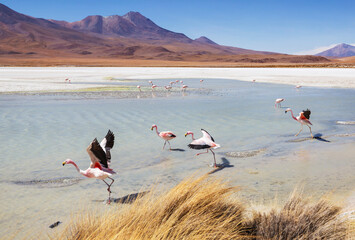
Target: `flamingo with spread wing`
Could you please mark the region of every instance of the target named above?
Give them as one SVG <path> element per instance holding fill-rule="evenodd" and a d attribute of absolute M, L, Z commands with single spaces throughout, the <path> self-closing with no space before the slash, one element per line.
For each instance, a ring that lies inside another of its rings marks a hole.
<path fill-rule="evenodd" d="M 212 165 L 216 168 L 217 166 L 215 157 L 215 153 L 211 150 L 214 149 L 216 149 L 220 147 L 220 145 L 216 143 L 212 136 L 205 130 L 203 129 L 201 129 L 201 131 L 203 135 L 201 138 L 197 139 L 194 138 L 194 136 L 193 132 L 189 131 L 185 134 L 185 138 L 187 135 L 191 135 L 193 141 L 187 146 L 190 147 L 192 149 L 198 150 L 203 149 L 207 149 L 207 151 L 205 152 L 200 153 L 196 154 L 196 156 L 207 153 L 208 153 L 209 150 L 213 154 L 214 160 L 214 165 Z"/>
<path fill-rule="evenodd" d="M 63 162 L 63 166 L 67 164 L 72 164 L 80 174 L 86 177 L 90 178 L 94 178 L 103 180 L 108 187 L 107 190 L 109 192 L 109 196 L 108 203 L 110 203 L 110 198 L 111 192 L 110 188 L 114 181 L 114 179 L 110 177 L 116 173 L 110 168 L 111 158 L 110 150 L 113 148 L 114 142 L 114 135 L 109 129 L 108 132 L 104 139 L 99 143 L 96 138 L 93 140 L 87 148 L 88 155 L 90 156 L 91 162 L 89 169 L 83 170 L 79 169 L 75 162 L 70 159 L 68 159 Z M 108 177 L 111 181 L 110 185 L 104 180 Z"/>

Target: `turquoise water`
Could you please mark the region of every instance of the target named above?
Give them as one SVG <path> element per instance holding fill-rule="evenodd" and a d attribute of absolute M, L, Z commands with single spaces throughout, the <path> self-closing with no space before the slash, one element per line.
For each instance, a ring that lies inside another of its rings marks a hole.
<path fill-rule="evenodd" d="M 50 224 L 59 220 L 64 222 L 68 215 L 77 208 L 98 203 L 92 201 L 107 199 L 106 185 L 101 181 L 81 177 L 71 165 L 63 167 L 61 163 L 68 158 L 74 160 L 81 169 L 86 169 L 91 163 L 85 149 L 96 136 L 101 141 L 109 128 L 115 133 L 116 141 L 112 152 L 112 167 L 117 171 L 116 180 L 112 188 L 114 198 L 145 190 L 158 183 L 168 187 L 195 173 L 205 173 L 213 170 L 208 165 L 213 162 L 212 154 L 194 155 L 198 152 L 187 148 L 192 139 L 183 137 L 186 131 L 193 131 L 196 138 L 201 136 L 200 128 L 206 129 L 222 147 L 215 151 L 218 164 L 227 161 L 234 167 L 226 167 L 213 176 L 222 177 L 234 184 L 244 187 L 241 195 L 251 200 L 272 199 L 277 194 L 281 196 L 287 195 L 300 182 L 305 184 L 307 190 L 320 195 L 332 191 L 343 195 L 352 190 L 355 182 L 353 174 L 355 169 L 354 156 L 355 125 L 337 125 L 336 121 L 355 121 L 355 90 L 304 87 L 298 90 L 288 85 L 254 83 L 220 79 L 207 79 L 202 85 L 198 79 L 182 79 L 189 88 L 186 94 L 176 90 L 170 94 L 157 92 L 152 98 L 145 98 L 136 93 L 130 93 L 130 98 L 124 99 L 106 93 L 96 94 L 74 94 L 0 95 L 0 149 L 1 155 L 0 184 L 2 191 L 0 199 L 1 206 L 0 237 L 12 232 L 20 234 L 25 233 L 37 228 L 46 230 Z M 283 111 L 290 106 L 296 116 L 302 109 L 311 108 L 312 132 L 322 138 L 310 140 L 307 126 L 298 137 L 294 136 L 301 126 Z M 164 141 L 149 129 L 155 123 L 159 131 L 170 130 L 178 136 L 171 142 L 171 146 L 179 151 L 162 150 Z M 225 153 L 257 150 L 262 149 L 260 153 L 254 156 L 243 158 L 228 157 Z M 112 85 L 128 84 L 148 86 L 147 81 L 131 82 L 112 82 Z M 285 98 L 281 109 L 274 108 L 275 98 Z M 171 80 L 153 80 L 156 85 L 167 85 Z"/>

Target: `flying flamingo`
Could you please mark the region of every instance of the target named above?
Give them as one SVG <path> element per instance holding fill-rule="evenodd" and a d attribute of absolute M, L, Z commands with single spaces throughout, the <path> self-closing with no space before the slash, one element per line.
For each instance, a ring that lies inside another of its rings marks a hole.
<path fill-rule="evenodd" d="M 141 93 L 141 88 L 139 84 L 137 87 Z"/>
<path fill-rule="evenodd" d="M 188 86 L 186 85 L 182 85 L 182 91 L 185 91 Z"/>
<path fill-rule="evenodd" d="M 90 178 L 94 178 L 103 180 L 108 187 L 107 190 L 109 193 L 108 203 L 110 203 L 110 198 L 111 192 L 110 188 L 114 181 L 111 177 L 115 173 L 109 166 L 111 162 L 111 156 L 110 151 L 114 144 L 114 135 L 109 129 L 107 134 L 100 144 L 98 142 L 96 137 L 87 148 L 87 152 L 90 157 L 91 161 L 90 167 L 88 169 L 84 170 L 79 169 L 75 162 L 70 159 L 66 159 L 62 164 L 64 165 L 68 164 L 72 164 L 80 174 L 86 177 Z M 111 181 L 110 185 L 104 180 L 108 177 Z"/>
<path fill-rule="evenodd" d="M 170 131 L 158 132 L 157 127 L 158 126 L 154 124 L 153 126 L 152 124 L 151 130 L 156 129 L 156 132 L 158 136 L 165 140 L 165 142 L 163 148 L 164 150 L 166 143 L 167 141 L 169 144 L 169 150 L 171 150 L 171 146 L 169 140 L 173 139 L 177 136 L 172 132 Z"/>
<path fill-rule="evenodd" d="M 280 109 L 281 105 L 281 102 L 285 100 L 283 98 L 279 98 L 275 100 L 275 107 L 276 109 L 276 104 Z"/>
<path fill-rule="evenodd" d="M 289 107 L 285 112 L 286 114 L 289 110 L 291 113 L 292 118 L 300 123 L 301 123 L 301 130 L 294 136 L 298 136 L 299 134 L 303 129 L 303 125 L 304 125 L 308 126 L 312 137 L 313 139 L 313 136 L 310 125 L 312 125 L 312 124 L 309 120 L 311 112 L 309 109 L 301 111 L 297 117 L 294 117 L 293 112 Z"/>
<path fill-rule="evenodd" d="M 185 138 L 187 135 L 191 135 L 193 141 L 187 146 L 190 147 L 192 149 L 198 150 L 203 149 L 207 149 L 207 151 L 205 152 L 199 153 L 195 155 L 197 156 L 201 154 L 208 153 L 208 151 L 211 151 L 213 155 L 214 159 L 214 168 L 218 167 L 217 166 L 215 157 L 215 153 L 211 150 L 214 149 L 216 149 L 220 147 L 220 145 L 216 143 L 212 136 L 205 130 L 203 129 L 201 129 L 201 131 L 203 135 L 201 138 L 197 139 L 194 138 L 194 136 L 193 132 L 189 131 L 185 134 Z"/>

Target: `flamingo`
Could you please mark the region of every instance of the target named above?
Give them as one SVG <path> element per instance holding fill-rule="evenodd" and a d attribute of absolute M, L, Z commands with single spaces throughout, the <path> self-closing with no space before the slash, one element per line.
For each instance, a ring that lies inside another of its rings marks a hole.
<path fill-rule="evenodd" d="M 88 169 L 84 170 L 79 169 L 75 162 L 70 159 L 66 159 L 62 164 L 64 165 L 68 164 L 72 164 L 80 174 L 86 177 L 91 178 L 101 179 L 108 186 L 107 190 L 109 193 L 108 203 L 110 203 L 110 198 L 111 192 L 110 188 L 114 181 L 114 179 L 110 177 L 116 173 L 109 166 L 111 162 L 111 156 L 110 151 L 114 144 L 114 135 L 109 129 L 107 134 L 100 144 L 98 142 L 96 137 L 87 148 L 87 152 L 90 157 L 91 161 L 90 167 Z M 111 181 L 110 185 L 104 180 L 108 177 Z"/>
<path fill-rule="evenodd" d="M 294 87 L 298 89 L 302 87 L 301 85 L 297 85 L 297 86 Z"/>
<path fill-rule="evenodd" d="M 200 82 L 201 83 L 205 80 L 201 79 Z"/>
<path fill-rule="evenodd" d="M 170 131 L 158 132 L 157 127 L 158 126 L 154 124 L 153 126 L 152 124 L 151 130 L 156 129 L 156 132 L 158 136 L 165 140 L 165 142 L 163 148 L 164 150 L 166 143 L 167 141 L 169 144 L 169 150 L 171 150 L 171 146 L 169 140 L 173 139 L 177 136 L 172 132 Z"/>
<path fill-rule="evenodd" d="M 152 86 L 153 84 L 153 83 L 150 79 L 150 81 L 148 81 Z"/>
<path fill-rule="evenodd" d="M 170 86 L 171 86 L 176 82 L 172 81 L 170 82 Z"/>
<path fill-rule="evenodd" d="M 166 90 L 170 91 L 172 88 L 172 86 L 167 85 L 169 86 L 164 86 Z"/>
<path fill-rule="evenodd" d="M 179 83 L 179 80 L 174 81 L 177 83 Z"/>
<path fill-rule="evenodd" d="M 298 136 L 299 134 L 303 129 L 303 125 L 304 125 L 308 126 L 312 137 L 313 139 L 313 136 L 310 125 L 312 125 L 312 124 L 309 120 L 311 112 L 309 109 L 301 111 L 297 117 L 294 117 L 293 112 L 289 107 L 285 112 L 286 114 L 289 110 L 291 113 L 292 118 L 300 123 L 301 123 L 301 130 L 294 136 Z"/>
<path fill-rule="evenodd" d="M 186 85 L 182 85 L 182 91 L 185 91 L 188 86 Z"/>
<path fill-rule="evenodd" d="M 188 135 L 191 135 L 193 141 L 187 146 L 191 148 L 191 149 L 195 149 L 198 150 L 203 149 L 207 149 L 207 151 L 205 152 L 200 153 L 196 154 L 196 156 L 207 153 L 208 153 L 209 150 L 213 154 L 214 160 L 214 168 L 218 167 L 217 166 L 215 157 L 215 153 L 211 150 L 214 149 L 216 149 L 220 147 L 220 145 L 216 143 L 212 136 L 205 130 L 203 129 L 201 129 L 201 131 L 203 135 L 201 138 L 197 139 L 194 138 L 194 136 L 193 132 L 190 131 L 186 132 L 185 137 Z"/>
<path fill-rule="evenodd" d="M 141 93 L 141 88 L 139 84 L 137 87 Z"/>
<path fill-rule="evenodd" d="M 283 98 L 279 98 L 275 100 L 275 109 L 276 107 L 276 103 L 278 107 L 281 107 L 281 102 L 285 100 Z"/>
<path fill-rule="evenodd" d="M 151 87 L 153 92 L 154 88 L 158 87 L 157 86 L 153 84 Z"/>

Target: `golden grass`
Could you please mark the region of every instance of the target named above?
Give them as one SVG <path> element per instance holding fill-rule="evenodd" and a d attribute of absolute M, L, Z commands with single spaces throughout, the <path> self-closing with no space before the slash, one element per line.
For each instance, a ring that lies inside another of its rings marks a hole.
<path fill-rule="evenodd" d="M 325 200 L 314 202 L 305 199 L 296 191 L 280 210 L 275 208 L 265 213 L 255 211 L 252 215 L 247 216 L 246 205 L 231 195 L 239 189 L 229 186 L 221 180 L 211 178 L 207 175 L 199 178 L 190 178 L 183 181 L 167 192 L 159 193 L 153 190 L 130 205 L 111 206 L 105 214 L 99 214 L 92 211 L 85 212 L 66 226 L 63 232 L 52 239 L 159 239 L 278 239 L 351 239 L 354 222 L 350 223 L 340 217 L 341 208 L 333 205 Z"/>
<path fill-rule="evenodd" d="M 265 213 L 254 211 L 253 215 L 250 220 L 245 222 L 245 226 L 248 226 L 250 235 L 259 236 L 254 239 L 269 240 L 267 239 L 279 240 L 287 240 L 296 239 L 300 240 L 313 239 L 325 239 L 329 240 L 336 239 L 345 239 L 347 230 L 347 222 L 341 215 L 341 207 L 332 205 L 330 202 L 323 199 L 313 202 L 309 199 L 303 197 L 300 190 L 296 189 L 285 204 L 280 209 L 272 208 L 269 212 Z"/>

